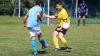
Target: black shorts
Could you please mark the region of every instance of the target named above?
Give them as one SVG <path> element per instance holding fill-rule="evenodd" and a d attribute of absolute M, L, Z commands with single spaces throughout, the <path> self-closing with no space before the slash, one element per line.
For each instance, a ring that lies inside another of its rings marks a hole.
<path fill-rule="evenodd" d="M 81 16 L 82 19 L 84 15 L 85 16 L 86 16 L 86 12 L 82 12 L 78 14 L 80 15 L 78 16 Z"/>
<path fill-rule="evenodd" d="M 55 31 L 63 33 L 65 35 L 68 29 L 61 28 L 63 29 L 60 30 L 56 30 L 61 27 L 57 27 L 55 30 Z"/>

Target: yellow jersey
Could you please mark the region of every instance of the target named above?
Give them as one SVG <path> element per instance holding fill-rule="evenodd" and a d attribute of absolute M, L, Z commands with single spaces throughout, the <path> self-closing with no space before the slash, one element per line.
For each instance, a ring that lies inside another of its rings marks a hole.
<path fill-rule="evenodd" d="M 69 19 L 67 11 L 66 11 L 63 7 L 61 11 L 55 13 L 56 18 L 57 17 L 59 23 L 59 27 L 60 26 L 63 24 L 64 20 L 68 21 L 66 22 L 70 24 L 70 19 Z"/>

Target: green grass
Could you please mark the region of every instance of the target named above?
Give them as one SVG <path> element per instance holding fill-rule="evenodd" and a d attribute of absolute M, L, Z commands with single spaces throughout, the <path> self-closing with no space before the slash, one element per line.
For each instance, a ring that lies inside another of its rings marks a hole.
<path fill-rule="evenodd" d="M 65 37 L 68 41 L 69 45 L 73 48 L 71 51 L 72 52 L 68 52 L 56 51 L 55 52 L 54 47 L 52 39 L 52 33 L 54 29 L 56 26 L 57 25 L 53 24 L 49 26 L 45 25 L 46 24 L 42 25 L 42 32 L 44 37 L 48 43 L 49 45 L 50 46 L 46 49 L 47 53 L 43 54 L 40 55 L 43 56 L 100 56 L 100 23 L 99 25 L 100 19 L 89 19 L 89 22 L 86 23 L 90 23 L 85 26 L 85 27 L 81 25 L 82 26 L 77 27 L 79 26 L 75 26 L 77 25 L 73 23 L 77 23 L 73 21 L 75 20 L 72 20 L 71 28 L 69 30 L 65 36 Z M 0 16 L 0 56 L 32 56 L 31 41 L 29 37 L 28 31 L 24 28 L 22 23 L 22 19 L 20 20 L 19 20 L 15 17 L 4 16 Z M 37 40 L 37 45 L 40 51 L 42 51 L 40 43 Z M 64 45 L 59 45 L 62 46 Z M 53 22 L 52 20 L 51 22 Z"/>

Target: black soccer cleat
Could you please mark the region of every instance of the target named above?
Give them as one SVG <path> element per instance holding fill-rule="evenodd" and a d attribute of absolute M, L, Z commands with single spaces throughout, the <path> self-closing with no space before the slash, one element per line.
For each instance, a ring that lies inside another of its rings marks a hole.
<path fill-rule="evenodd" d="M 58 48 L 55 48 L 55 51 L 60 51 L 62 49 Z"/>
<path fill-rule="evenodd" d="M 69 50 L 68 48 L 63 51 L 65 52 L 70 52 L 70 48 Z"/>
<path fill-rule="evenodd" d="M 73 49 L 71 47 L 67 47 L 64 49 Z"/>

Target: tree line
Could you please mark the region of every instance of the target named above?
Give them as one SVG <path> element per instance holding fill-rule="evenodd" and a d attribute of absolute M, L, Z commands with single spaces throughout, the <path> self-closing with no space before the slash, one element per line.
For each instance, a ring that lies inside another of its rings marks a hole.
<path fill-rule="evenodd" d="M 13 16 L 14 14 L 15 13 L 16 16 L 17 14 L 16 15 L 15 11 L 18 11 L 17 7 L 18 9 L 18 1 L 20 0 L 0 0 L 0 15 L 9 15 Z M 100 0 L 85 0 L 87 5 L 88 5 L 89 15 L 91 17 L 100 16 Z M 21 16 L 25 15 L 28 10 L 33 6 L 34 6 L 34 2 L 37 0 L 21 0 L 21 13 L 20 11 L 21 15 Z M 75 10 L 75 0 L 62 0 L 65 4 L 65 8 L 68 8 L 66 9 L 70 12 L 68 13 L 72 12 L 73 13 L 69 15 L 71 15 L 74 14 Z M 55 1 L 57 0 L 50 0 L 50 4 L 53 4 L 51 5 L 50 6 L 50 12 L 53 13 L 54 11 Z M 79 0 L 79 4 L 81 1 L 83 0 Z M 46 0 L 42 0 L 40 1 L 44 1 Z M 73 2 L 72 3 L 72 1 L 73 1 Z"/>

